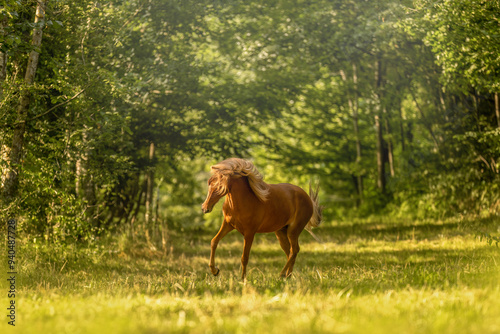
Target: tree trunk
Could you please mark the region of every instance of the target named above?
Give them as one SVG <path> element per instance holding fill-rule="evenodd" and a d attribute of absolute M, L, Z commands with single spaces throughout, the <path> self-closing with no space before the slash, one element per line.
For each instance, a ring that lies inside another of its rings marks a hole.
<path fill-rule="evenodd" d="M 387 160 L 389 163 L 390 173 L 391 177 L 394 177 L 395 175 L 394 165 L 393 146 L 392 140 L 390 134 L 391 136 L 391 130 L 389 124 L 386 108 L 384 106 L 383 111 L 385 117 L 384 118 L 385 131 L 388 136 L 389 136 L 386 141 L 387 145 Z"/>
<path fill-rule="evenodd" d="M 3 99 L 3 88 L 4 82 L 6 79 L 6 68 L 7 56 L 5 53 L 1 52 L 0 53 L 0 101 L 4 100 Z M 1 43 L 0 46 L 1 48 Z"/>
<path fill-rule="evenodd" d="M 474 92 L 472 96 L 473 101 L 474 105 L 474 113 L 476 122 L 476 126 L 477 132 L 481 132 L 480 121 L 479 102 L 477 90 L 474 89 Z"/>
<path fill-rule="evenodd" d="M 89 223 L 93 226 L 98 226 L 98 221 L 97 217 L 99 216 L 98 210 L 95 184 L 92 173 L 87 172 L 88 170 L 86 169 L 86 174 L 85 174 L 83 187 L 84 197 L 87 207 L 86 212 L 88 219 Z"/>
<path fill-rule="evenodd" d="M 78 156 L 76 163 L 76 167 L 75 184 L 75 192 L 77 195 L 78 197 L 81 192 L 81 184 L 83 177 L 84 172 L 83 171 L 82 160 L 81 156 Z"/>
<path fill-rule="evenodd" d="M 0 102 L 2 102 L 3 98 L 3 88 L 4 82 L 6 79 L 6 74 L 7 54 L 5 53 L 0 51 Z M 0 35 L 3 39 L 5 32 L 4 28 L 7 24 L 5 15 L 1 21 L 0 19 Z M 2 43 L 0 43 L 0 48 L 2 47 Z M 4 6 L 0 7 L 1 8 Z"/>
<path fill-rule="evenodd" d="M 377 98 L 378 105 L 375 106 L 376 110 L 375 119 L 376 136 L 377 158 L 377 185 L 380 190 L 385 193 L 386 184 L 385 167 L 385 157 L 384 150 L 385 148 L 383 136 L 382 119 L 383 119 L 382 106 L 383 102 L 381 88 L 382 90 L 382 65 L 380 60 L 377 60 L 375 67 L 375 90 Z"/>
<path fill-rule="evenodd" d="M 82 143 L 85 150 L 78 155 L 76 163 L 75 192 L 83 201 L 86 205 L 85 213 L 88 221 L 93 227 L 98 225 L 97 215 L 98 217 L 96 189 L 94 178 L 91 169 L 89 172 L 89 164 L 92 159 L 91 149 L 92 145 L 90 142 L 88 130 L 84 128 L 82 135 Z"/>
<path fill-rule="evenodd" d="M 7 58 L 7 54 L 3 52 L 0 51 L 0 103 L 2 102 L 3 98 L 3 91 L 4 83 L 6 79 L 6 72 Z M 0 25 L 0 36 L 4 37 L 4 28 L 5 22 L 1 20 Z M 2 47 L 2 43 L 0 43 L 0 48 Z"/>
<path fill-rule="evenodd" d="M 354 134 L 356 141 L 356 164 L 357 168 L 356 175 L 356 186 L 358 195 L 357 204 L 358 208 L 360 206 L 363 200 L 363 180 L 360 169 L 360 165 L 362 157 L 361 147 L 361 143 L 359 131 L 358 114 L 358 97 L 357 74 L 357 65 L 353 62 L 352 64 L 353 76 L 354 94 L 352 108 L 352 113 Z"/>
<path fill-rule="evenodd" d="M 500 127 L 500 105 L 498 93 L 495 93 L 495 110 L 497 121 L 497 125 L 499 129 Z"/>
<path fill-rule="evenodd" d="M 8 161 L 9 165 L 7 174 L 4 185 L 3 193 L 3 197 L 6 202 L 10 204 L 17 194 L 17 188 L 19 180 L 19 168 L 22 158 L 23 145 L 26 128 L 26 123 L 30 101 L 30 95 L 29 88 L 33 83 L 38 63 L 39 55 L 38 51 L 40 47 L 42 39 L 42 30 L 45 18 L 45 9 L 47 1 L 39 0 L 37 6 L 35 20 L 35 26 L 32 39 L 33 51 L 30 52 L 25 78 L 25 83 L 26 87 L 22 90 L 19 104 L 17 110 L 17 119 L 15 125 L 12 143 Z"/>
<path fill-rule="evenodd" d="M 383 133 L 381 124 L 380 115 L 376 114 L 375 117 L 376 139 L 377 155 L 377 185 L 379 189 L 383 192 L 385 192 L 386 183 L 385 172 L 384 146 L 383 143 Z"/>
<path fill-rule="evenodd" d="M 353 88 L 351 93 L 350 85 L 348 81 L 346 73 L 342 70 L 340 70 L 340 74 L 347 87 L 349 87 L 347 97 L 348 104 L 351 114 L 353 121 L 353 125 L 354 135 L 356 143 L 356 158 L 355 162 L 357 167 L 359 166 L 361 159 L 361 145 L 359 133 L 358 118 L 358 98 L 357 75 L 357 68 L 355 63 L 352 63 L 352 72 L 353 70 L 352 78 Z M 363 184 L 362 177 L 358 168 L 356 170 L 352 175 L 353 179 L 353 183 L 357 193 L 356 206 L 359 207 L 362 202 L 363 192 Z"/>
<path fill-rule="evenodd" d="M 7 54 L 0 51 L 0 105 L 3 101 L 3 94 L 4 86 L 6 78 L 6 70 Z M 4 136 L 2 134 L 0 142 L 0 157 L 1 161 L 8 161 L 9 152 L 9 148 L 5 144 L 4 140 Z M 1 190 L 5 181 L 6 172 L 2 166 L 0 173 L 0 188 Z M 4 28 L 6 24 L 5 19 L 0 21 L 0 36 L 4 37 Z M 0 43 L 0 48 L 2 47 L 2 43 Z M 5 130 L 1 130 L 2 133 Z"/>
<path fill-rule="evenodd" d="M 154 232 L 153 207 L 153 201 L 154 179 L 154 169 L 153 165 L 154 151 L 155 147 L 153 142 L 150 142 L 149 155 L 150 164 L 146 176 L 147 187 L 146 192 L 146 200 L 145 207 L 146 211 L 145 216 L 145 234 L 148 245 L 152 248 L 155 248 L 151 241 L 151 238 L 149 233 L 150 229 Z"/>
<path fill-rule="evenodd" d="M 154 172 L 153 163 L 154 153 L 155 147 L 153 142 L 150 143 L 149 156 L 150 164 L 149 168 L 147 172 L 147 176 L 146 205 L 145 203 L 146 208 L 145 221 L 146 229 L 149 227 L 152 220 L 153 214 L 153 200 L 154 178 Z"/>
<path fill-rule="evenodd" d="M 130 232 L 132 236 L 133 240 L 135 240 L 135 236 L 136 232 L 135 227 L 135 222 L 139 213 L 139 211 L 142 205 L 142 197 L 145 192 L 146 192 L 147 188 L 147 179 L 146 181 L 142 183 L 138 192 L 138 196 L 137 201 L 132 205 L 131 209 L 131 213 L 132 215 L 127 218 L 127 221 L 130 220 Z M 134 210 L 134 205 L 135 203 L 135 208 Z M 138 181 L 136 182 L 139 182 L 139 178 Z"/>
<path fill-rule="evenodd" d="M 405 135 L 404 126 L 402 108 L 402 104 L 400 99 L 399 101 L 399 107 L 398 105 L 399 113 L 399 120 L 400 130 L 401 142 L 401 146 L 402 152 L 405 152 L 406 148 Z"/>

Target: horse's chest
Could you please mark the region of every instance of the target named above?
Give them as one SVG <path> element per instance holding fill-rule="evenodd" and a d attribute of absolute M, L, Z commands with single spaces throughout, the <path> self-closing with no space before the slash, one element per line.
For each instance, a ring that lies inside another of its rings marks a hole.
<path fill-rule="evenodd" d="M 256 232 L 252 230 L 255 228 L 255 222 L 252 221 L 254 220 L 251 216 L 247 216 L 236 214 L 232 212 L 225 212 L 224 217 L 227 223 L 231 225 L 234 228 L 241 233 L 245 235 L 248 232 Z"/>
<path fill-rule="evenodd" d="M 225 216 L 224 216 L 227 223 L 231 225 L 233 227 L 240 232 L 243 232 L 245 224 L 237 217 L 231 214 L 225 214 Z"/>

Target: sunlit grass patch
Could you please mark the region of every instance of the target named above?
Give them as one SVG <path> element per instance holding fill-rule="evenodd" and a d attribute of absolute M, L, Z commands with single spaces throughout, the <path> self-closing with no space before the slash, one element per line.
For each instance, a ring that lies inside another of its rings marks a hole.
<path fill-rule="evenodd" d="M 71 332 L 75 333 L 104 332 L 122 333 L 143 332 L 190 332 L 194 333 L 217 332 L 273 332 L 278 329 L 293 333 L 314 332 L 353 333 L 386 333 L 496 333 L 499 329 L 497 318 L 500 305 L 498 288 L 475 289 L 461 288 L 443 290 L 423 289 L 416 290 L 409 288 L 398 291 L 390 290 L 373 294 L 355 295 L 352 289 L 333 289 L 324 294 L 308 291 L 305 286 L 297 290 L 285 285 L 283 291 L 275 294 L 260 293 L 248 282 L 240 292 L 223 295 L 214 295 L 207 293 L 195 296 L 178 293 L 151 296 L 146 294 L 115 295 L 98 293 L 88 297 L 47 294 L 42 298 L 38 297 L 24 300 L 19 306 L 28 314 L 20 320 L 18 329 L 22 332 L 41 332 L 49 330 L 56 333 Z"/>
<path fill-rule="evenodd" d="M 301 236 L 301 248 L 292 277 L 286 281 L 277 276 L 287 260 L 273 234 L 257 236 L 251 252 L 247 282 L 240 281 L 240 260 L 243 243 L 241 235 L 232 232 L 219 244 L 216 261 L 221 270 L 219 277 L 213 277 L 208 270 L 209 245 L 215 231 L 200 230 L 187 233 L 172 232 L 169 239 L 171 250 L 166 254 L 149 250 L 121 250 L 113 241 L 93 248 L 55 250 L 42 246 L 37 250 L 27 245 L 21 247 L 18 321 L 15 331 L 22 333 L 213 333 L 231 332 L 238 333 L 277 332 L 312 333 L 499 333 L 500 300 L 498 263 L 500 258 L 498 249 L 487 245 L 452 223 L 441 222 L 419 223 L 399 226 L 391 223 L 370 223 L 353 225 L 326 225 L 316 231 L 325 242 L 319 244 L 306 234 Z"/>

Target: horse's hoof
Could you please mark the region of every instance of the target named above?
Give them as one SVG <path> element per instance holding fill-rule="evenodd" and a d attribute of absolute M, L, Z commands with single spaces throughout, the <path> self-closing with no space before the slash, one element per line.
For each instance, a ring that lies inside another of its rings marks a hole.
<path fill-rule="evenodd" d="M 216 268 L 217 272 L 212 274 L 215 276 L 218 276 L 220 272 L 220 269 L 218 268 Z"/>

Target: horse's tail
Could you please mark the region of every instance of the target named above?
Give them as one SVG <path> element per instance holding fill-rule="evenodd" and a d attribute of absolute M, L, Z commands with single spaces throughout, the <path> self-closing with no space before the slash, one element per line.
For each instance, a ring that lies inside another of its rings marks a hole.
<path fill-rule="evenodd" d="M 309 185 L 309 195 L 311 199 L 313 206 L 313 214 L 311 218 L 305 228 L 316 240 L 316 241 L 321 242 L 321 240 L 312 232 L 312 228 L 314 227 L 318 227 L 320 224 L 322 220 L 322 211 L 323 207 L 319 205 L 319 181 L 318 183 L 315 190 L 314 191 L 310 182 Z"/>

